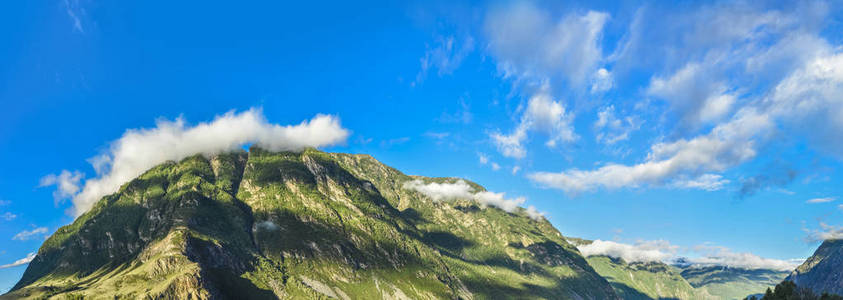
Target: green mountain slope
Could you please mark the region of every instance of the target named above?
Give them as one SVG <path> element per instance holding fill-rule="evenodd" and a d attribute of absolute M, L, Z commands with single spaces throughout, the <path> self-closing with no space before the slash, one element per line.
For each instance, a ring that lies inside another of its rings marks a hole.
<path fill-rule="evenodd" d="M 659 262 L 636 262 L 628 263 L 622 259 L 599 255 L 597 256 L 590 256 L 586 258 L 588 262 L 598 273 L 609 281 L 615 291 L 621 298 L 630 300 L 647 299 L 713 299 L 703 291 L 697 290 L 686 281 L 679 273 L 678 268 Z M 575 238 L 568 238 L 570 242 L 576 245 L 584 245 L 589 244 L 593 241 Z"/>
<path fill-rule="evenodd" d="M 833 294 L 843 295 L 843 238 L 836 240 L 827 240 L 823 242 L 814 254 L 788 276 L 786 280 L 792 281 L 801 288 L 809 288 L 815 293 L 820 294 L 825 292 Z"/>
<path fill-rule="evenodd" d="M 18 284 L 2 298 L 72 298 L 249 299 L 302 298 L 373 299 L 506 298 L 617 299 L 612 289 L 549 222 L 532 220 L 523 210 L 512 214 L 467 200 L 436 202 L 416 192 L 401 188 L 406 181 L 445 182 L 457 179 L 410 177 L 365 155 L 331 154 L 310 149 L 300 152 L 270 153 L 254 147 L 251 151 L 207 157 L 199 155 L 155 167 L 98 202 L 95 207 L 45 241 Z"/>
<path fill-rule="evenodd" d="M 762 293 L 769 287 L 773 287 L 787 276 L 788 272 L 782 271 L 759 269 L 752 270 L 719 266 L 697 267 L 683 267 L 681 274 L 691 285 L 698 289 L 702 290 L 718 299 L 743 299 L 748 295 Z"/>

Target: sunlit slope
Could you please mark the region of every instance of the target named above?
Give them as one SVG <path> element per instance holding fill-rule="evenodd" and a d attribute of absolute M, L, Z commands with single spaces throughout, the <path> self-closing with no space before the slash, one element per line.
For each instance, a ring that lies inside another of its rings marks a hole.
<path fill-rule="evenodd" d="M 815 293 L 820 294 L 825 292 L 833 294 L 843 295 L 843 239 L 827 240 L 823 242 L 814 254 L 788 276 L 786 280 L 793 281 L 797 286 L 810 289 Z"/>
<path fill-rule="evenodd" d="M 222 298 L 245 299 L 303 298 L 375 299 L 382 298 L 518 298 L 613 299 L 617 297 L 606 280 L 599 276 L 573 246 L 547 221 L 530 219 L 524 212 L 510 213 L 466 200 L 435 202 L 420 194 L 402 188 L 406 180 L 449 181 L 456 179 L 410 177 L 365 155 L 332 154 L 309 149 L 302 152 L 270 153 L 254 147 L 250 151 L 207 157 L 199 155 L 155 167 L 98 202 L 94 208 L 69 225 L 61 228 L 45 242 L 17 285 L 4 298 L 128 298 L 201 299 Z"/>

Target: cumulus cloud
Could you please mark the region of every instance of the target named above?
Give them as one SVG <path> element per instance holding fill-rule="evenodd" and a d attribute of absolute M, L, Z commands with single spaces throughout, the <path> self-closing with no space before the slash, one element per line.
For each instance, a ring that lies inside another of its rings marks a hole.
<path fill-rule="evenodd" d="M 473 188 L 463 180 L 459 180 L 453 183 L 437 183 L 435 182 L 427 183 L 419 179 L 410 181 L 404 183 L 403 188 L 417 191 L 429 197 L 435 201 L 443 201 L 459 199 L 473 199 Z"/>
<path fill-rule="evenodd" d="M 554 147 L 560 142 L 574 142 L 578 137 L 575 133 L 572 125 L 573 119 L 573 114 L 566 111 L 565 107 L 560 102 L 552 100 L 547 87 L 543 87 L 541 91 L 533 95 L 529 100 L 526 108 L 521 117 L 520 123 L 509 136 L 497 132 L 490 135 L 493 142 L 504 156 L 519 159 L 526 157 L 526 150 L 524 144 L 528 136 L 528 131 L 534 131 L 543 133 L 549 137 L 545 144 L 549 147 Z"/>
<path fill-rule="evenodd" d="M 156 121 L 156 128 L 127 130 L 119 140 L 111 142 L 106 152 L 89 160 L 97 172 L 97 177 L 86 180 L 81 190 L 72 196 L 73 208 L 72 214 L 78 216 L 92 207 L 95 202 L 105 195 L 116 192 L 121 185 L 138 176 L 143 172 L 165 161 L 175 161 L 197 154 L 212 155 L 222 152 L 236 150 L 246 144 L 252 143 L 272 151 L 296 151 L 308 147 L 317 147 L 334 145 L 344 143 L 350 132 L 341 126 L 338 117 L 320 114 L 309 120 L 296 125 L 282 126 L 268 122 L 259 108 L 238 113 L 232 111 L 216 117 L 213 121 L 200 123 L 190 127 L 182 117 L 172 121 L 163 119 Z"/>
<path fill-rule="evenodd" d="M 652 145 L 646 161 L 633 165 L 611 164 L 589 171 L 574 169 L 556 173 L 548 172 L 539 172 L 529 175 L 531 179 L 547 186 L 573 192 L 589 190 L 599 187 L 614 188 L 639 186 L 643 184 L 663 184 L 667 179 L 679 176 L 696 176 L 706 172 L 721 172 L 756 157 L 758 147 L 768 141 L 770 134 L 777 129 L 779 124 L 793 126 L 794 132 L 803 134 L 811 139 L 817 147 L 843 159 L 843 143 L 836 136 L 843 134 L 843 103 L 837 95 L 843 94 L 843 54 L 839 53 L 829 56 L 819 57 L 793 73 L 775 86 L 770 95 L 740 109 L 729 121 L 717 125 L 707 133 L 691 139 L 682 139 L 672 142 L 663 142 Z"/>
<path fill-rule="evenodd" d="M 491 165 L 492 170 L 496 171 L 500 169 L 501 168 L 500 165 L 494 162 L 492 162 Z"/>
<path fill-rule="evenodd" d="M 751 253 L 738 253 L 724 247 L 705 245 L 696 246 L 682 254 L 693 254 L 695 257 L 685 257 L 680 255 L 683 251 L 680 247 L 663 240 L 649 241 L 640 241 L 633 244 L 627 244 L 610 241 L 596 240 L 589 244 L 577 246 L 584 256 L 602 255 L 622 259 L 627 262 L 662 262 L 670 264 L 682 262 L 680 263 L 694 267 L 719 266 L 746 269 L 769 269 L 782 271 L 793 270 L 801 261 L 764 258 Z"/>
<path fill-rule="evenodd" d="M 39 227 L 31 230 L 25 230 L 18 233 L 14 236 L 13 235 L 12 240 L 15 240 L 24 241 L 32 239 L 40 235 L 46 234 L 48 230 L 46 227 Z"/>
<path fill-rule="evenodd" d="M 598 71 L 598 66 L 602 59 L 602 50 L 600 44 L 604 25 L 609 18 L 609 14 L 593 11 L 588 11 L 581 14 L 572 13 L 555 20 L 552 16 L 528 2 L 524 1 L 491 9 L 485 20 L 485 29 L 489 42 L 489 49 L 498 62 L 498 67 L 505 77 L 513 77 L 523 80 L 538 80 L 567 81 L 573 86 L 579 86 L 597 72 L 598 79 L 605 80 L 609 73 L 607 71 L 602 78 Z"/>
<path fill-rule="evenodd" d="M 37 253 L 33 252 L 29 253 L 26 257 L 19 259 L 14 262 L 8 264 L 0 265 L 0 269 L 2 269 L 14 267 L 30 263 L 35 257 Z"/>
<path fill-rule="evenodd" d="M 837 199 L 834 197 L 823 197 L 819 198 L 813 198 L 806 201 L 806 203 L 812 204 L 821 203 L 825 203 L 834 201 Z"/>
<path fill-rule="evenodd" d="M 692 176 L 708 172 L 720 172 L 756 156 L 756 137 L 761 133 L 771 129 L 773 125 L 768 115 L 759 113 L 753 109 L 747 109 L 740 113 L 730 122 L 717 126 L 708 134 L 688 140 L 682 139 L 674 142 L 654 144 L 651 148 L 646 161 L 635 165 L 609 164 L 594 170 L 588 171 L 573 169 L 557 173 L 547 172 L 537 172 L 529 175 L 529 179 L 550 187 L 557 188 L 570 192 L 577 192 L 590 190 L 600 187 L 612 188 L 635 187 L 645 184 L 664 184 L 665 181 L 678 175 Z"/>
<path fill-rule="evenodd" d="M 85 175 L 77 171 L 71 172 L 67 170 L 63 170 L 60 174 L 56 175 L 54 174 L 50 174 L 41 178 L 39 185 L 39 187 L 55 186 L 57 187 L 53 194 L 54 200 L 57 202 L 71 197 L 79 192 L 80 188 L 79 184 Z"/>
<path fill-rule="evenodd" d="M 594 75 L 594 78 L 591 87 L 591 93 L 597 93 L 606 91 L 612 88 L 614 84 L 611 72 L 610 72 L 604 68 L 600 68 Z"/>
<path fill-rule="evenodd" d="M 610 241 L 596 240 L 589 244 L 577 246 L 581 253 L 586 257 L 590 256 L 601 255 L 616 258 L 620 258 L 627 262 L 661 262 L 670 260 L 674 257 L 679 248 L 663 240 L 653 241 L 640 241 L 633 245 L 626 244 Z"/>
<path fill-rule="evenodd" d="M 451 183 L 440 183 L 434 182 L 426 183 L 419 179 L 405 182 L 403 186 L 405 189 L 417 191 L 429 197 L 435 201 L 446 201 L 460 199 L 468 199 L 473 200 L 479 203 L 483 206 L 491 206 L 499 208 L 507 212 L 516 212 L 519 207 L 524 204 L 526 198 L 522 197 L 518 197 L 514 199 L 507 199 L 505 193 L 498 193 L 486 191 L 475 192 L 473 188 L 463 180 L 458 180 Z M 543 214 L 538 211 L 534 207 L 530 206 L 524 210 L 533 219 L 539 220 Z"/>

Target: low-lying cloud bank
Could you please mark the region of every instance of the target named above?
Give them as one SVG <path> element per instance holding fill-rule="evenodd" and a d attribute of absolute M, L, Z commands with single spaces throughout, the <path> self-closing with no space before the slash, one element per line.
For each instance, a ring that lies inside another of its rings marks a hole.
<path fill-rule="evenodd" d="M 661 262 L 671 264 L 680 262 L 696 267 L 721 266 L 745 269 L 767 269 L 781 271 L 787 271 L 795 269 L 803 260 L 783 260 L 764 258 L 751 253 L 738 253 L 724 247 L 705 245 L 695 246 L 685 254 L 694 254 L 694 257 L 684 257 L 679 255 L 681 248 L 664 240 L 652 241 L 641 241 L 631 245 L 611 241 L 595 240 L 590 244 L 577 246 L 581 253 L 586 256 L 602 255 L 622 259 L 627 262 Z"/>
<path fill-rule="evenodd" d="M 462 179 L 452 183 L 435 183 L 437 182 L 425 183 L 421 180 L 417 179 L 411 181 L 405 182 L 403 186 L 405 189 L 417 191 L 429 197 L 435 201 L 447 201 L 459 199 L 471 199 L 485 206 L 493 206 L 508 212 L 515 212 L 527 199 L 523 197 L 519 197 L 514 199 L 507 199 L 504 193 L 497 193 L 486 191 L 475 192 L 473 188 Z M 531 205 L 524 209 L 528 216 L 536 220 L 540 220 L 543 214 Z"/>
<path fill-rule="evenodd" d="M 157 121 L 154 129 L 129 129 L 117 140 L 112 142 L 104 153 L 88 160 L 96 171 L 97 177 L 85 180 L 83 187 L 77 186 L 81 178 L 78 172 L 63 171 L 58 175 L 49 175 L 42 180 L 41 185 L 58 185 L 56 197 L 71 198 L 73 203 L 71 215 L 78 216 L 90 209 L 97 200 L 106 195 L 116 192 L 120 186 L 158 164 L 171 160 L 177 161 L 196 154 L 212 155 L 223 152 L 236 150 L 245 145 L 251 143 L 272 151 L 296 151 L 308 147 L 321 147 L 344 143 L 350 132 L 341 126 L 339 117 L 320 114 L 299 124 L 286 126 L 270 123 L 266 120 L 261 109 L 252 109 L 238 113 L 231 111 L 216 117 L 212 122 L 205 122 L 190 126 L 181 116 L 173 121 L 162 119 Z"/>

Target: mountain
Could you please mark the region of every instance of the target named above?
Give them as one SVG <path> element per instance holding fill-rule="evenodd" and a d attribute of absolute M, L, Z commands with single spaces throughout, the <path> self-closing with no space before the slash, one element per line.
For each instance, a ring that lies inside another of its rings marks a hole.
<path fill-rule="evenodd" d="M 743 299 L 748 295 L 762 293 L 768 288 L 774 286 L 787 276 L 788 272 L 775 270 L 761 269 L 748 269 L 719 266 L 680 266 L 681 270 L 681 276 L 687 280 L 692 286 L 711 295 L 716 299 Z"/>
<path fill-rule="evenodd" d="M 407 181 L 456 182 L 456 178 L 430 178 L 406 175 L 366 155 L 327 153 L 309 149 L 299 152 L 270 152 L 254 147 L 250 150 L 207 157 L 200 155 L 161 164 L 122 186 L 116 193 L 103 197 L 93 208 L 46 239 L 21 279 L 2 299 L 41 298 L 271 299 L 278 298 L 401 299 L 461 298 L 465 299 L 510 298 L 619 299 L 607 281 L 598 275 L 574 247 L 546 219 L 532 220 L 523 209 L 510 213 L 494 207 L 485 207 L 472 200 L 434 201 L 420 193 L 402 188 Z M 484 188 L 470 183 L 479 192 Z"/>
<path fill-rule="evenodd" d="M 785 280 L 792 281 L 801 288 L 807 288 L 818 294 L 826 293 L 843 295 L 843 239 L 824 241 L 811 257 L 787 276 Z"/>
<path fill-rule="evenodd" d="M 608 280 L 617 294 L 624 299 L 713 299 L 703 291 L 697 290 L 680 275 L 680 269 L 660 262 L 627 262 L 620 258 L 616 258 L 600 255 L 586 257 L 589 264 L 602 276 Z M 568 238 L 568 241 L 578 246 L 592 244 L 590 240 L 574 238 Z"/>

